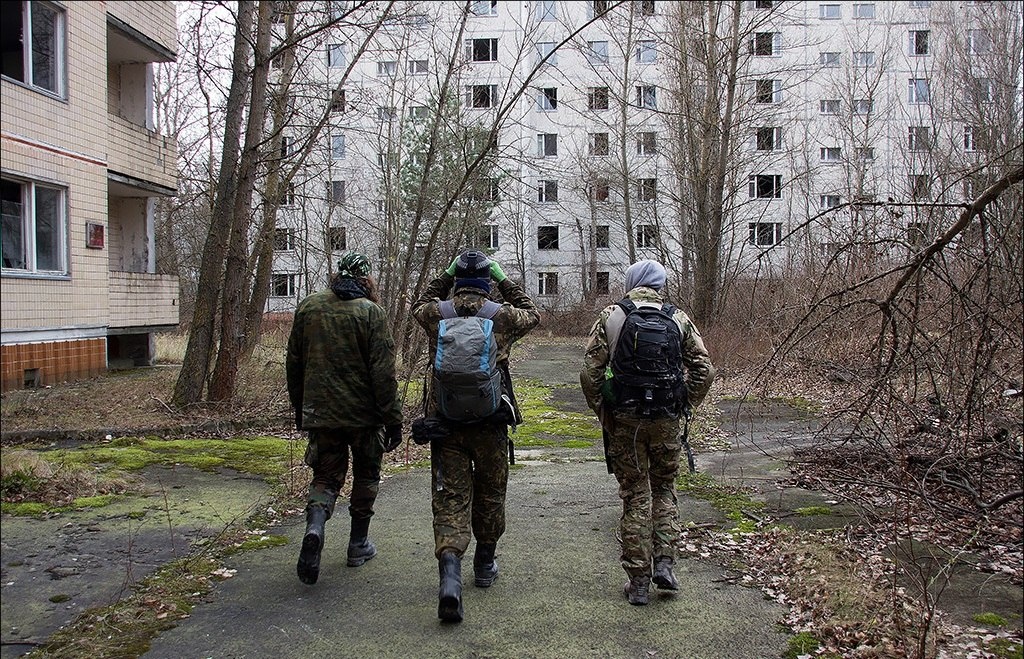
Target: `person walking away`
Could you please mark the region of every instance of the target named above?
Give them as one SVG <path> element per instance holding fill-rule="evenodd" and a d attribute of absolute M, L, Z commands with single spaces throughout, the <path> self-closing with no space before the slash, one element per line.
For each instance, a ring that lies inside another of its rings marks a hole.
<path fill-rule="evenodd" d="M 351 252 L 343 256 L 329 288 L 304 298 L 297 307 L 287 349 L 286 372 L 289 397 L 295 412 L 296 427 L 309 433 L 304 461 L 313 471 L 306 504 L 306 527 L 297 564 L 298 579 L 308 585 L 317 583 L 325 537 L 325 523 L 333 516 L 336 501 L 346 478 L 351 454 L 352 486 L 349 508 L 351 523 L 346 565 L 356 567 L 375 557 L 377 549 L 367 535 L 378 491 L 383 453 L 393 450 L 401 443 L 403 419 L 397 386 L 394 343 L 385 312 L 379 305 L 368 259 L 362 254 Z"/>
<path fill-rule="evenodd" d="M 429 337 L 433 374 L 427 408 L 427 416 L 439 418 L 447 431 L 444 439 L 431 441 L 433 526 L 440 578 L 438 616 L 444 622 L 460 622 L 463 618 L 461 562 L 472 535 L 476 540 L 474 559 L 474 585 L 486 589 L 497 579 L 496 545 L 505 530 L 505 502 L 509 468 L 508 425 L 519 419 L 507 364 L 511 345 L 540 323 L 540 314 L 535 304 L 519 285 L 506 277 L 499 264 L 478 251 L 468 250 L 459 255 L 446 270 L 429 283 L 422 296 L 413 303 L 412 313 Z M 460 363 L 476 364 L 479 371 L 467 397 L 461 384 L 470 376 L 457 372 Z M 502 305 L 488 299 L 493 280 L 504 301 Z M 468 356 L 459 351 L 469 346 L 481 354 Z M 454 288 L 452 300 L 446 299 Z"/>
<path fill-rule="evenodd" d="M 680 415 L 688 416 L 704 399 L 716 373 L 698 330 L 684 312 L 666 303 L 662 292 L 666 282 L 666 269 L 657 261 L 643 260 L 629 266 L 625 273 L 626 298 L 605 308 L 591 328 L 580 378 L 585 400 L 600 418 L 606 439 L 606 456 L 610 472 L 616 476 L 623 507 L 620 520 L 621 564 L 628 577 L 624 590 L 630 605 L 647 605 L 652 578 L 657 588 L 675 592 L 679 587 L 673 572 L 679 530 L 675 483 L 679 470 L 681 448 L 679 436 Z"/>

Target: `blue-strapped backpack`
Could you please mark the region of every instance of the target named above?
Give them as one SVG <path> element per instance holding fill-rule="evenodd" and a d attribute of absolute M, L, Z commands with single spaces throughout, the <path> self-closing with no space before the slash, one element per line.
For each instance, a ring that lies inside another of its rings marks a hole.
<path fill-rule="evenodd" d="M 641 418 L 677 418 L 682 411 L 687 400 L 682 361 L 682 336 L 674 317 L 675 308 L 671 305 L 655 306 L 639 306 L 626 297 L 617 303 L 626 315 L 610 362 L 612 404 L 615 409 L 629 412 Z"/>
<path fill-rule="evenodd" d="M 487 299 L 475 316 L 459 317 L 452 300 L 440 302 L 441 321 L 438 328 L 437 345 L 433 365 L 434 396 L 439 416 L 450 421 L 468 423 L 482 421 L 492 416 L 500 409 L 502 393 L 501 373 L 497 366 L 497 347 L 492 318 L 502 306 Z"/>

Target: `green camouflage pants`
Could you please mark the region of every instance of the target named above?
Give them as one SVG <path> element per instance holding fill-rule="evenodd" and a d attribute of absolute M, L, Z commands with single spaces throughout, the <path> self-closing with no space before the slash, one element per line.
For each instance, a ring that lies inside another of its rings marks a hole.
<path fill-rule="evenodd" d="M 623 506 L 619 529 L 621 537 L 621 565 L 629 576 L 650 575 L 652 571 L 652 559 L 661 556 L 675 557 L 679 531 L 675 480 L 678 474 L 681 447 L 678 435 L 678 420 L 670 419 L 643 421 L 617 416 L 611 431 L 608 451 L 613 472 L 619 484 L 619 493 Z"/>
<path fill-rule="evenodd" d="M 349 510 L 352 519 L 368 519 L 374 514 L 373 506 L 378 493 L 383 450 L 377 429 L 363 428 L 336 428 L 309 430 L 309 441 L 303 462 L 313 469 L 313 477 L 308 491 L 307 508 L 318 505 L 326 507 L 330 518 L 333 513 L 336 499 L 344 484 L 348 469 L 350 450 L 352 465 L 352 487 Z"/>
<path fill-rule="evenodd" d="M 432 471 L 432 506 L 436 556 L 447 550 L 462 556 L 467 549 L 472 535 L 478 543 L 496 543 L 505 531 L 505 501 L 508 477 L 508 440 L 507 427 L 503 424 L 482 423 L 469 426 L 452 425 L 450 437 L 433 443 L 431 447 Z"/>

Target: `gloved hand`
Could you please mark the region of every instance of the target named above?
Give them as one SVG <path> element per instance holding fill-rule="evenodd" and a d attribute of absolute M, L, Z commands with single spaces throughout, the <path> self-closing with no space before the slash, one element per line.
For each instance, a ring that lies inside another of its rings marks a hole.
<path fill-rule="evenodd" d="M 295 408 L 295 425 L 297 430 L 302 431 L 302 411 L 301 406 Z"/>
<path fill-rule="evenodd" d="M 384 448 L 385 452 L 390 452 L 397 448 L 402 442 L 402 424 L 397 424 L 395 425 L 390 425 L 385 427 L 384 434 Z"/>
<path fill-rule="evenodd" d="M 491 277 L 494 281 L 499 283 L 503 281 L 507 278 L 505 274 L 502 270 L 498 262 L 492 259 L 490 266 L 490 273 Z"/>
<path fill-rule="evenodd" d="M 457 255 L 456 257 L 445 271 L 448 274 L 453 277 L 455 276 L 457 262 L 459 257 Z"/>

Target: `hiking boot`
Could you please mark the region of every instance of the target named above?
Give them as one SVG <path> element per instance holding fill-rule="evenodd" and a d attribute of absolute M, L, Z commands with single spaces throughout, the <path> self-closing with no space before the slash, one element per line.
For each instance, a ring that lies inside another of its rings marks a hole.
<path fill-rule="evenodd" d="M 674 561 L 671 557 L 662 556 L 656 558 L 654 562 L 654 568 L 653 581 L 659 589 L 674 591 L 678 590 L 679 586 L 672 569 Z"/>
<path fill-rule="evenodd" d="M 439 592 L 438 617 L 444 622 L 457 623 L 462 621 L 464 613 L 461 597 L 462 591 L 461 568 L 461 557 L 450 551 L 446 551 L 441 554 L 439 561 L 439 573 L 440 577 Z"/>
<path fill-rule="evenodd" d="M 646 575 L 631 576 L 624 586 L 624 591 L 630 604 L 639 606 L 648 604 L 649 598 L 650 577 Z"/>
<path fill-rule="evenodd" d="M 317 582 L 319 572 L 321 552 L 324 544 L 325 530 L 325 523 L 329 516 L 326 507 L 317 505 L 307 508 L 307 526 L 303 539 L 297 566 L 297 573 L 300 581 L 311 586 Z"/>
<path fill-rule="evenodd" d="M 478 542 L 476 546 L 473 564 L 474 568 L 474 586 L 484 588 L 490 587 L 496 580 L 498 576 L 498 566 L 494 559 L 496 547 L 496 543 L 480 543 Z"/>
<path fill-rule="evenodd" d="M 347 566 L 352 567 L 357 567 L 362 565 L 367 561 L 373 558 L 377 553 L 374 543 L 368 539 L 368 529 L 371 518 L 363 518 L 357 519 L 353 518 L 350 535 L 350 539 L 347 552 Z"/>

